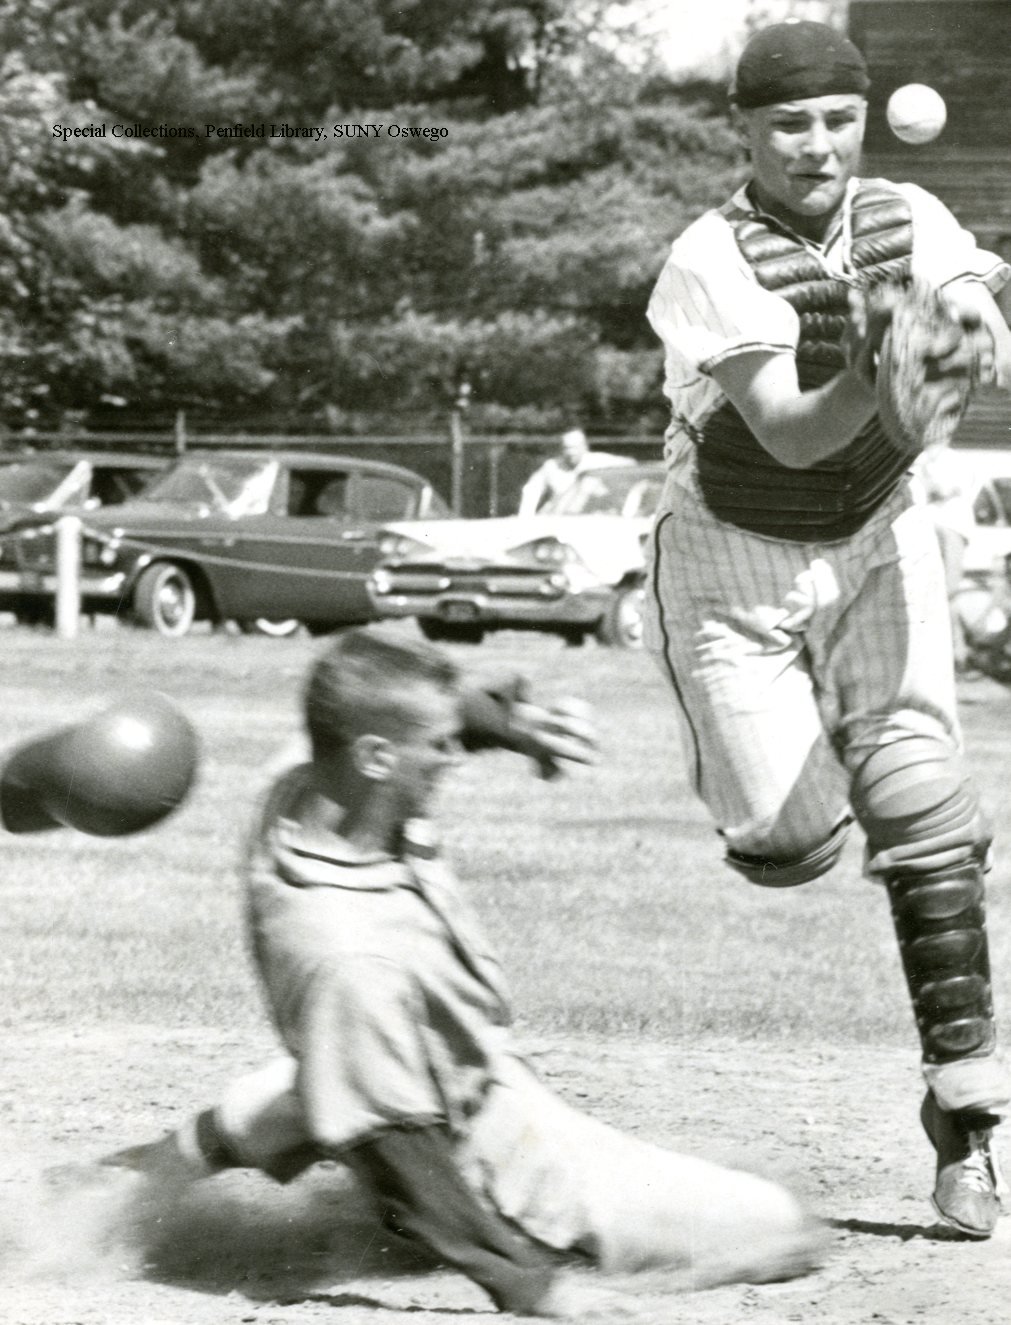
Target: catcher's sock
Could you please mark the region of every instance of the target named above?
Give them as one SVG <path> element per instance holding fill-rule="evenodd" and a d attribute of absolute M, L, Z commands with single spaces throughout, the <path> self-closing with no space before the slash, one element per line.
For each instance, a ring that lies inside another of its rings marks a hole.
<path fill-rule="evenodd" d="M 925 1081 L 940 1108 L 948 1112 L 960 1114 L 1006 1114 L 1011 1106 L 1011 1085 L 1005 1065 L 999 1054 L 994 1053 L 976 1057 L 953 1060 L 945 1063 L 924 1063 L 922 1068 Z"/>
<path fill-rule="evenodd" d="M 998 1120 L 987 1114 L 957 1114 L 941 1110 L 932 1093 L 928 1090 L 921 1107 L 921 1122 L 937 1153 L 936 1181 L 932 1201 L 935 1210 L 945 1224 L 969 1238 L 984 1239 L 992 1236 L 1000 1211 L 1000 1197 L 1007 1191 L 992 1143 L 992 1129 Z"/>

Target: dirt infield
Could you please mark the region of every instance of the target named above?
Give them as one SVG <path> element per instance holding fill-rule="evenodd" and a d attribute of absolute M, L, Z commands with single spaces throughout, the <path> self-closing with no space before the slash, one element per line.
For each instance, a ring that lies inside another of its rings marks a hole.
<path fill-rule="evenodd" d="M 0 1032 L 4 1079 L 0 1175 L 0 1315 L 7 1325 L 135 1325 L 150 1322 L 192 1325 L 298 1325 L 302 1322 L 452 1322 L 488 1311 L 481 1292 L 457 1275 L 433 1268 L 382 1231 L 341 1170 L 324 1166 L 285 1190 L 247 1172 L 225 1175 L 170 1200 L 123 1205 L 122 1185 L 52 1187 L 39 1181 L 44 1168 L 86 1160 L 116 1146 L 156 1135 L 214 1096 L 229 1075 L 264 1060 L 270 1038 L 133 1026 L 79 1032 L 51 1027 Z M 602 1117 L 665 1144 L 778 1174 L 792 1182 L 831 1225 L 832 1244 L 824 1269 L 794 1283 L 676 1295 L 672 1279 L 656 1274 L 613 1282 L 629 1303 L 628 1320 L 660 1325 L 778 1325 L 787 1322 L 829 1322 L 833 1325 L 1007 1325 L 1011 1295 L 1011 1218 L 987 1245 L 940 1239 L 927 1200 L 932 1164 L 916 1119 L 919 1079 L 913 1054 L 892 1049 L 808 1050 L 724 1042 L 686 1049 L 642 1042 L 545 1039 L 531 1047 L 540 1071 L 564 1096 Z"/>

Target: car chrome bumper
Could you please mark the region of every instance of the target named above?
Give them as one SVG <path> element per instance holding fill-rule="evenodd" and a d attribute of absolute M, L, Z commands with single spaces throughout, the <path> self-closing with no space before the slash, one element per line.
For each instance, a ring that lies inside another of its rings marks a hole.
<path fill-rule="evenodd" d="M 579 594 L 564 594 L 554 597 L 509 596 L 496 594 L 455 592 L 431 595 L 387 593 L 370 595 L 377 613 L 384 617 L 420 617 L 436 619 L 451 624 L 474 624 L 512 626 L 541 626 L 594 625 L 607 609 L 611 591 L 602 587 Z"/>
<path fill-rule="evenodd" d="M 35 596 L 55 595 L 57 587 L 57 576 L 51 572 L 23 570 L 0 570 L 0 597 L 22 599 Z M 97 600 L 121 598 L 127 576 L 123 571 L 112 574 L 98 575 L 82 574 L 79 584 L 82 599 Z"/>

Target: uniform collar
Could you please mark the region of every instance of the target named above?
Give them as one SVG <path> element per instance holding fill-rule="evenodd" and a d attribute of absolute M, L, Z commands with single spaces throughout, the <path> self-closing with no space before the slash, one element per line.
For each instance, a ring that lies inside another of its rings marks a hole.
<path fill-rule="evenodd" d="M 359 890 L 388 890 L 405 884 L 404 862 L 431 860 L 439 854 L 433 825 L 428 820 L 413 820 L 404 826 L 401 852 L 396 856 L 383 852 L 364 852 L 339 834 L 305 827 L 296 821 L 281 815 L 274 822 L 271 831 L 274 854 L 281 871 L 290 882 L 303 886 L 335 886 Z"/>
<path fill-rule="evenodd" d="M 765 221 L 780 232 L 789 236 L 820 258 L 841 241 L 843 247 L 842 264 L 845 271 L 851 271 L 850 253 L 852 234 L 852 213 L 853 203 L 861 183 L 856 177 L 851 177 L 847 183 L 842 205 L 825 238 L 820 244 L 797 233 L 782 220 L 761 209 L 753 199 L 751 191 L 752 180 L 747 181 L 739 187 L 730 200 L 730 206 L 743 216 Z"/>

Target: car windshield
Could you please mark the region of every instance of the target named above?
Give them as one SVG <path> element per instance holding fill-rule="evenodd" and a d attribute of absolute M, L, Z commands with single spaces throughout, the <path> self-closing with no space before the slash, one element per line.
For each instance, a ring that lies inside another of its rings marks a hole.
<path fill-rule="evenodd" d="M 164 504 L 208 506 L 212 509 L 234 516 L 266 513 L 277 470 L 277 462 L 265 459 L 192 456 L 182 459 L 144 492 L 144 500 Z"/>
<path fill-rule="evenodd" d="M 993 487 L 1003 509 L 1003 516 L 1006 523 L 1011 524 L 1011 478 L 998 478 L 993 481 Z"/>
<path fill-rule="evenodd" d="M 74 464 L 58 464 L 39 461 L 9 463 L 0 467 L 0 502 L 40 503 L 51 497 L 74 468 Z"/>
<path fill-rule="evenodd" d="M 639 466 L 631 466 L 586 472 L 577 478 L 571 487 L 544 505 L 539 514 L 564 515 L 614 514 L 632 518 L 651 516 L 656 509 L 663 483 L 663 473 L 650 471 L 645 473 Z"/>

